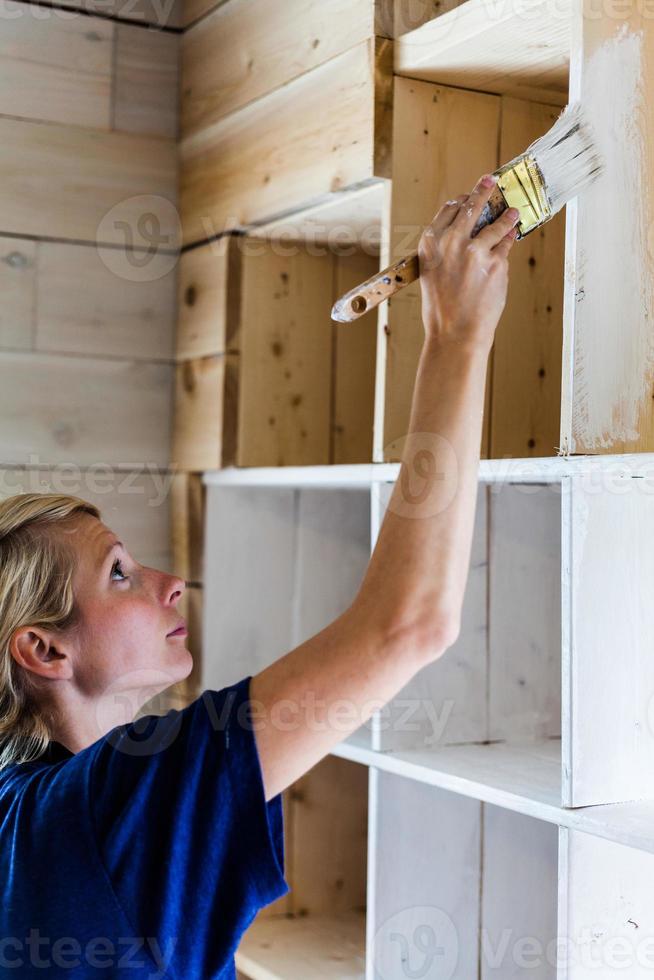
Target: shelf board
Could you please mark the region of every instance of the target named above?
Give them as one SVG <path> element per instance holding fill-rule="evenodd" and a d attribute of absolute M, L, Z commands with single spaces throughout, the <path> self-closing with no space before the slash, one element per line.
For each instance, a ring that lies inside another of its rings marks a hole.
<path fill-rule="evenodd" d="M 341 914 L 291 917 L 273 915 L 257 918 L 243 936 L 235 957 L 237 970 L 251 980 L 365 980 L 365 913 L 360 910 Z"/>
<path fill-rule="evenodd" d="M 274 242 L 290 243 L 304 242 L 327 247 L 349 247 L 356 245 L 362 247 L 370 254 L 379 255 L 382 230 L 382 220 L 389 183 L 386 179 L 379 179 L 361 187 L 331 194 L 327 199 L 305 209 L 284 214 L 264 223 L 254 224 L 245 229 L 248 235 Z"/>
<path fill-rule="evenodd" d="M 334 747 L 333 754 L 377 769 L 463 795 L 563 827 L 581 831 L 642 850 L 654 853 L 654 799 L 572 808 L 561 807 L 561 747 L 558 739 L 544 739 L 530 742 L 457 745 L 432 750 L 378 751 L 345 741 Z"/>
<path fill-rule="evenodd" d="M 523 0 L 519 3 L 498 4 L 495 0 L 466 0 L 460 5 L 397 39 L 395 43 L 395 74 L 437 83 L 563 105 L 567 102 L 571 43 L 572 3 L 568 0 L 552 5 L 546 0 Z"/>
<path fill-rule="evenodd" d="M 575 456 L 561 456 L 534 458 L 484 459 L 479 461 L 478 480 L 485 483 L 559 483 L 564 477 L 579 475 L 604 476 L 608 479 L 630 477 L 653 479 L 654 475 L 654 453 Z M 232 467 L 214 471 L 206 471 L 203 475 L 203 483 L 209 485 L 244 487 L 275 487 L 368 489 L 375 483 L 394 483 L 399 473 L 399 464 L 384 463 L 373 464 L 239 468 Z"/>

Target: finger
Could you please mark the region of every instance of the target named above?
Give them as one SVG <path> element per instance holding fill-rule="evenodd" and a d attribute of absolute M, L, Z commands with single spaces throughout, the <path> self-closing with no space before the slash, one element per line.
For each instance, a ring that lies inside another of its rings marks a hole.
<path fill-rule="evenodd" d="M 491 174 L 486 174 L 478 181 L 471 193 L 465 206 L 461 207 L 451 227 L 466 237 L 470 237 L 472 231 L 484 207 L 496 186 L 496 178 Z"/>
<path fill-rule="evenodd" d="M 431 224 L 431 228 L 435 231 L 440 231 L 447 227 L 451 224 L 458 213 L 459 208 L 468 198 L 468 194 L 463 194 L 456 198 L 446 201 L 439 210 L 435 216 Z"/>
<path fill-rule="evenodd" d="M 516 208 L 508 208 L 493 222 L 481 229 L 475 239 L 492 250 L 507 234 L 516 224 L 520 217 L 520 211 Z"/>
<path fill-rule="evenodd" d="M 516 239 L 518 232 L 517 228 L 513 227 L 500 241 L 492 250 L 492 254 L 501 257 L 507 257 Z"/>

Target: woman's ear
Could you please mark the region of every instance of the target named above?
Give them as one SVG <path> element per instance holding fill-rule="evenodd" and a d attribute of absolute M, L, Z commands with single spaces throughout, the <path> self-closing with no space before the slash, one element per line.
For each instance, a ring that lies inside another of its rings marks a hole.
<path fill-rule="evenodd" d="M 48 678 L 59 680 L 67 679 L 72 676 L 72 663 L 60 636 L 37 627 L 21 627 L 15 631 L 10 640 L 10 653 L 19 664 L 31 673 Z"/>

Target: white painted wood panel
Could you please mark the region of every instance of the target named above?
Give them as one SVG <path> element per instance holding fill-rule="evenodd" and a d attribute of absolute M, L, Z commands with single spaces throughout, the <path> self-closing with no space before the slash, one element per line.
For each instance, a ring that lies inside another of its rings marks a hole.
<path fill-rule="evenodd" d="M 365 573 L 370 557 L 370 495 L 367 491 L 303 490 L 299 495 L 297 561 L 295 571 L 294 621 L 293 642 L 299 644 L 321 630 L 345 611 L 354 599 Z"/>
<path fill-rule="evenodd" d="M 563 804 L 574 806 L 626 801 L 654 796 L 654 596 L 654 499 L 645 480 L 627 478 L 595 481 L 579 476 L 563 481 L 563 565 L 562 569 L 563 631 Z"/>
<path fill-rule="evenodd" d="M 654 855 L 575 831 L 561 830 L 561 841 L 563 878 L 561 892 L 565 905 L 561 917 L 563 932 L 561 975 L 566 980 L 616 980 L 621 977 L 630 980 L 649 980 L 654 973 L 654 906 L 652 902 L 652 881 L 654 877 Z"/>
<path fill-rule="evenodd" d="M 248 675 L 257 673 L 291 649 L 294 569 L 296 549 L 295 526 L 297 507 L 297 492 L 289 489 L 275 490 L 250 489 L 245 493 L 237 489 L 209 487 L 207 491 L 205 541 L 205 613 L 203 635 L 203 688 L 220 689 Z"/>
<path fill-rule="evenodd" d="M 489 487 L 489 647 L 489 738 L 561 736 L 561 506 L 559 485 L 507 484 Z"/>
<path fill-rule="evenodd" d="M 368 956 L 371 961 L 369 980 L 404 980 L 406 976 L 446 977 L 450 980 L 470 980 L 477 975 L 480 905 L 481 803 L 384 773 L 377 775 L 377 789 L 371 801 L 375 803 L 375 850 L 369 859 L 376 864 L 374 888 L 369 896 L 368 914 L 370 918 Z"/>
<path fill-rule="evenodd" d="M 484 805 L 483 822 L 482 921 L 480 949 L 480 980 L 523 980 L 528 977 L 534 980 L 557 980 L 554 944 L 557 938 L 558 876 L 558 831 L 555 826 L 493 806 Z"/>
<path fill-rule="evenodd" d="M 460 634 L 457 640 L 438 661 L 424 668 L 379 712 L 373 727 L 381 749 L 436 748 L 440 745 L 465 741 L 481 741 L 487 737 L 487 510 L 486 488 L 481 485 L 478 494 L 469 573 L 463 602 Z M 383 486 L 380 507 L 385 511 L 391 489 Z M 380 524 L 382 513 L 374 521 Z"/>

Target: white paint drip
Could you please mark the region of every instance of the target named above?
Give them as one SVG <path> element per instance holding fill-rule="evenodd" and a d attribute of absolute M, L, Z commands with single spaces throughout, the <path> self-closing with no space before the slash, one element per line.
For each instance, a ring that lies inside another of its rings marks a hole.
<path fill-rule="evenodd" d="M 654 297 L 649 240 L 654 244 L 647 190 L 648 173 L 645 141 L 648 112 L 645 107 L 646 94 L 643 90 L 643 33 L 630 31 L 624 22 L 613 37 L 604 42 L 589 58 L 584 68 L 583 97 L 590 122 L 594 127 L 607 170 L 579 199 L 579 243 L 574 311 L 575 321 L 575 407 L 572 422 L 577 453 L 610 448 L 615 444 L 639 439 L 639 413 L 642 403 L 648 404 L 649 389 L 654 371 Z"/>

